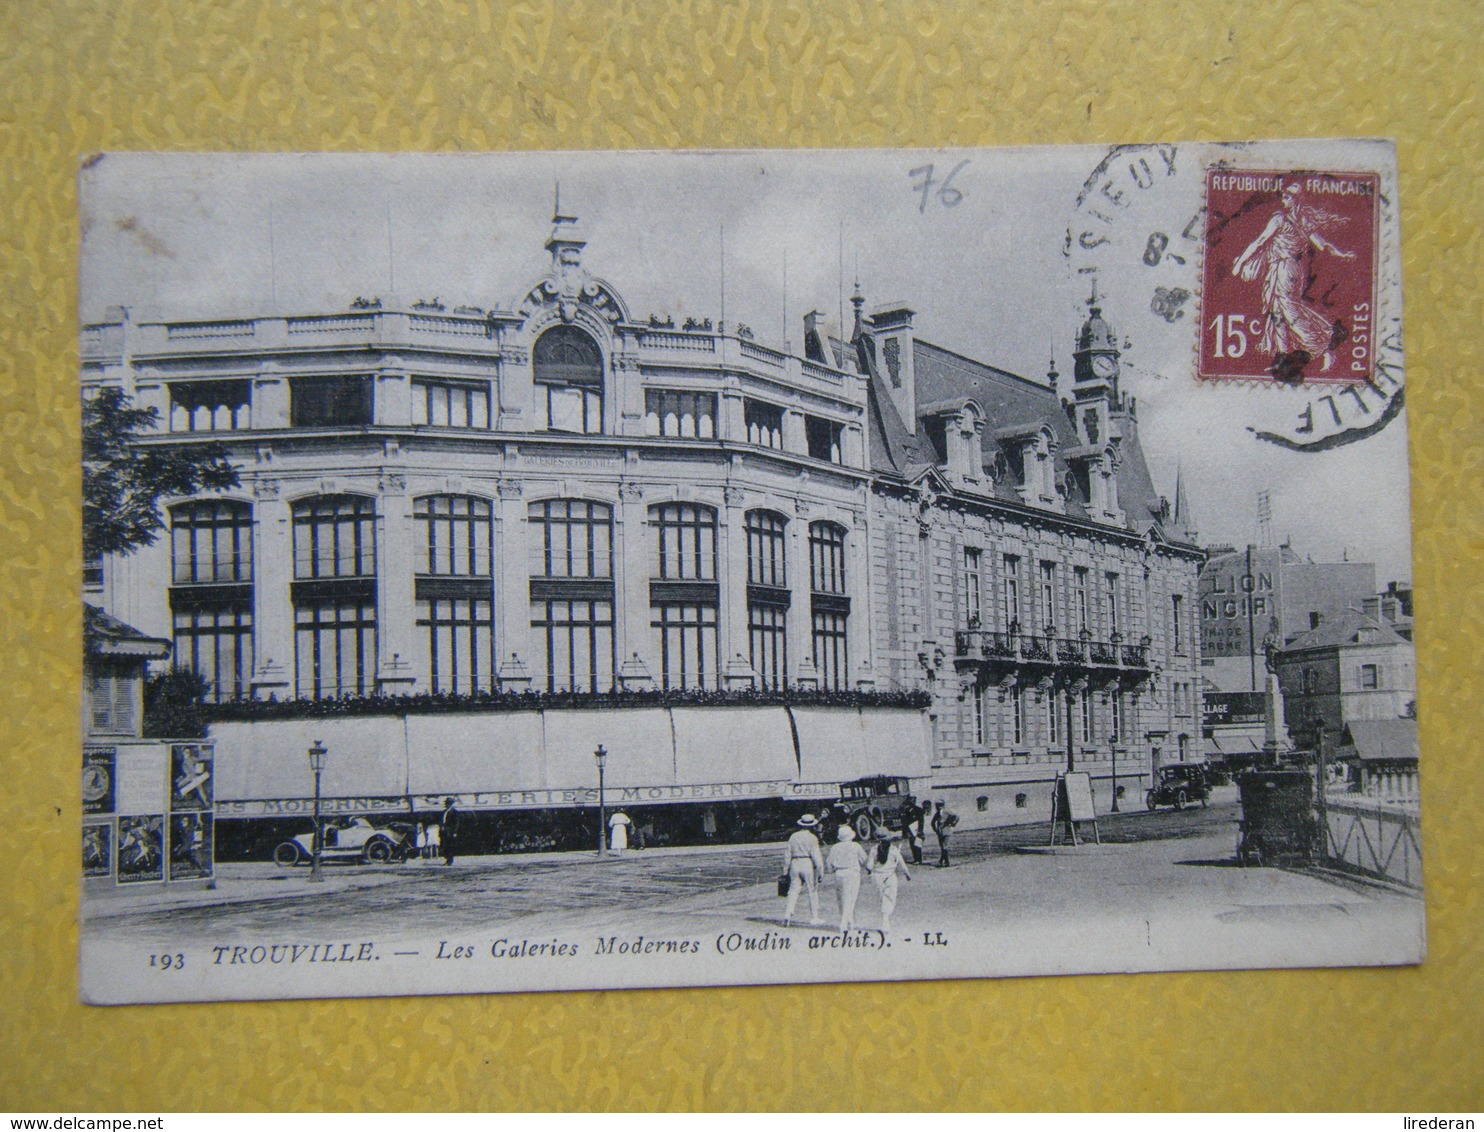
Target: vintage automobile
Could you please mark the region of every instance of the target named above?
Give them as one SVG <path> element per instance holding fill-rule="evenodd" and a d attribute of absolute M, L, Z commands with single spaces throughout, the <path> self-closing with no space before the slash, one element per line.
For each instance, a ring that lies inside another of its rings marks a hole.
<path fill-rule="evenodd" d="M 908 778 L 899 776 L 873 776 L 841 784 L 841 797 L 833 808 L 841 824 L 850 823 L 861 841 L 869 840 L 878 828 L 900 829 L 906 811 L 915 805 Z"/>
<path fill-rule="evenodd" d="M 360 863 L 399 863 L 406 860 L 411 850 L 411 841 L 407 827 L 397 825 L 375 826 L 367 818 L 358 816 L 344 819 L 330 819 L 323 822 L 324 840 L 321 856 L 322 861 L 350 861 Z M 310 830 L 278 845 L 274 852 L 274 860 L 282 868 L 311 862 L 314 837 Z"/>
<path fill-rule="evenodd" d="M 1198 801 L 1203 807 L 1207 805 L 1210 797 L 1210 784 L 1209 777 L 1203 764 L 1175 763 L 1159 767 L 1157 780 L 1146 794 L 1146 805 L 1151 812 L 1161 805 L 1169 805 L 1178 810 L 1183 810 L 1187 804 Z"/>

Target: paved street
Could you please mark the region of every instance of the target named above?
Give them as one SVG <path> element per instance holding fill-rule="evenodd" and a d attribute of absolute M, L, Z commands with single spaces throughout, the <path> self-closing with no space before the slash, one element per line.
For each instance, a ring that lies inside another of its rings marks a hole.
<path fill-rule="evenodd" d="M 450 868 L 430 861 L 383 867 L 327 865 L 324 885 L 310 884 L 306 868 L 283 870 L 269 864 L 223 865 L 215 890 L 131 892 L 92 905 L 89 930 L 112 938 L 177 946 L 269 932 L 344 938 L 453 933 L 492 928 L 546 931 L 610 921 L 630 924 L 721 915 L 769 923 L 782 913 L 772 885 L 779 868 L 779 847 L 753 845 L 640 851 L 602 862 L 585 853 L 465 858 Z M 1106 815 L 1098 822 L 1103 846 L 1044 853 L 1049 831 L 1045 823 L 957 833 L 952 842 L 953 869 L 937 870 L 935 843 L 903 893 L 901 919 L 937 923 L 981 916 L 991 907 L 996 921 L 1087 918 L 1128 905 L 1227 904 L 1240 916 L 1306 915 L 1323 921 L 1339 907 L 1413 901 L 1370 885 L 1282 870 L 1243 870 L 1233 867 L 1237 804 L 1221 796 L 1211 807 Z M 834 894 L 824 891 L 822 915 L 834 916 Z"/>

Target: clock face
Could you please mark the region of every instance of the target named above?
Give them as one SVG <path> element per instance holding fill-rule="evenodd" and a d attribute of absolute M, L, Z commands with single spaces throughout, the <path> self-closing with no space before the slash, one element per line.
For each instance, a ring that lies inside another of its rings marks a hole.
<path fill-rule="evenodd" d="M 95 802 L 104 798 L 109 791 L 110 777 L 106 769 L 96 765 L 84 766 L 82 781 L 82 794 L 85 801 Z"/>
<path fill-rule="evenodd" d="M 1092 369 L 1097 376 L 1104 378 L 1111 378 L 1117 372 L 1117 363 L 1114 358 L 1104 355 L 1099 355 L 1092 359 Z"/>

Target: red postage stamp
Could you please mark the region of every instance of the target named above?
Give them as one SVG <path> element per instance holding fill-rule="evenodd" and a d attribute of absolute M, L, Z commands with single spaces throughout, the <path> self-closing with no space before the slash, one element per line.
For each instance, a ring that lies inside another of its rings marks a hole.
<path fill-rule="evenodd" d="M 1274 381 L 1287 384 L 1371 381 L 1374 369 L 1379 199 L 1379 179 L 1376 174 L 1294 170 L 1212 169 L 1207 174 L 1205 193 L 1206 214 L 1199 372 L 1200 378 Z"/>

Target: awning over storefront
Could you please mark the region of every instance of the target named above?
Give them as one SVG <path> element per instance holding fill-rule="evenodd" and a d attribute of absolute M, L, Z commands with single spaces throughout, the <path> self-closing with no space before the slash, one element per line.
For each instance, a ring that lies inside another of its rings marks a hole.
<path fill-rule="evenodd" d="M 926 721 L 922 712 L 910 709 L 893 710 L 883 709 L 811 708 L 790 708 L 797 728 L 801 767 L 799 776 L 801 782 L 844 782 L 871 775 L 902 775 L 924 778 L 931 772 Z"/>
<path fill-rule="evenodd" d="M 606 749 L 605 784 L 613 801 L 627 804 L 805 796 L 833 792 L 836 784 L 871 775 L 929 776 L 929 726 L 921 710 L 719 705 L 665 708 L 442 713 L 216 723 L 212 729 L 222 813 L 249 815 L 300 811 L 297 802 L 312 797 L 314 785 L 306 751 L 318 739 L 328 748 L 321 793 L 331 812 L 437 809 L 450 796 L 473 809 L 530 808 L 595 804 L 597 792 L 596 748 Z"/>
<path fill-rule="evenodd" d="M 782 707 L 676 708 L 671 711 L 674 723 L 677 783 L 705 784 L 744 782 L 794 782 L 798 772 L 794 743 L 786 709 Z"/>
<path fill-rule="evenodd" d="M 550 711 L 540 713 L 544 727 L 542 745 L 547 786 L 556 789 L 593 788 L 597 786 L 596 748 L 602 743 L 608 753 L 604 780 L 610 788 L 672 784 L 675 780 L 674 740 L 668 709 L 638 709 L 581 711 Z"/>
<path fill-rule="evenodd" d="M 542 712 L 511 712 L 497 713 L 407 716 L 406 729 L 410 792 L 417 795 L 445 795 L 484 790 L 524 791 L 544 788 L 542 748 Z"/>
<path fill-rule="evenodd" d="M 372 716 L 307 720 L 275 720 L 259 722 L 220 722 L 212 725 L 209 740 L 216 746 L 217 801 L 312 798 L 315 783 L 306 752 L 318 740 L 328 749 L 320 788 L 323 797 L 401 797 L 407 793 L 406 745 L 402 718 Z"/>
<path fill-rule="evenodd" d="M 1204 746 L 1208 758 L 1224 758 L 1234 756 L 1247 756 L 1263 753 L 1262 744 L 1250 736 L 1235 734 L 1223 736 L 1213 736 L 1205 740 Z"/>

